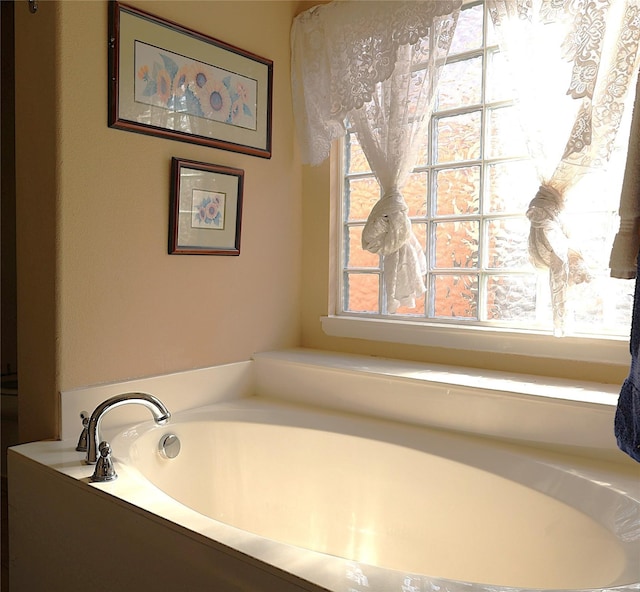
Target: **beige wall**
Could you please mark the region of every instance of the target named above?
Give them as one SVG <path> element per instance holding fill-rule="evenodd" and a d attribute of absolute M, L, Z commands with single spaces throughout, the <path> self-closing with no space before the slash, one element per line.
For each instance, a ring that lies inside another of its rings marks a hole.
<path fill-rule="evenodd" d="M 20 424 L 22 441 L 58 436 L 57 392 L 75 387 L 248 359 L 253 352 L 300 345 L 301 170 L 294 147 L 289 71 L 289 28 L 299 3 L 286 1 L 130 2 L 146 10 L 274 61 L 273 118 L 273 156 L 271 160 L 107 128 L 107 3 L 100 1 L 40 2 L 37 15 L 29 14 L 26 3 L 16 11 L 17 129 L 18 257 Z M 171 156 L 236 167 L 245 171 L 241 253 L 239 257 L 167 255 Z"/>
<path fill-rule="evenodd" d="M 16 226 L 18 365 L 20 387 L 23 394 L 19 399 L 19 411 L 25 430 L 25 439 L 55 436 L 58 417 L 58 408 L 56 396 L 58 339 L 56 321 L 58 239 L 57 235 L 59 202 L 58 182 L 60 165 L 58 142 L 59 134 L 57 100 L 59 76 L 57 71 L 59 8 L 55 3 L 41 3 L 42 11 L 37 15 L 30 15 L 27 4 L 17 5 L 15 13 L 16 63 L 15 88 L 16 102 Z"/>
<path fill-rule="evenodd" d="M 20 423 L 22 441 L 58 436 L 58 391 L 81 386 L 247 359 L 253 352 L 300 345 L 323 349 L 617 383 L 626 377 L 627 367 L 577 363 L 328 337 L 322 331 L 319 318 L 329 311 L 330 175 L 328 162 L 318 167 L 301 167 L 295 149 L 289 82 L 289 30 L 293 16 L 313 3 L 306 1 L 132 1 L 138 7 L 274 60 L 273 157 L 269 160 L 107 128 L 107 3 L 96 1 L 40 2 L 38 14 L 30 15 L 26 3 L 16 9 L 16 114 L 19 337 Z M 232 166 L 246 170 L 241 257 L 170 256 L 166 254 L 170 160 L 173 156 Z"/>

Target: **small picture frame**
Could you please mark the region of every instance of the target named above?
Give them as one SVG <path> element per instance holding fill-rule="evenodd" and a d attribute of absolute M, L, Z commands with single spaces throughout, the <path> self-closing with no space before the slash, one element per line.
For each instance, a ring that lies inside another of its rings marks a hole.
<path fill-rule="evenodd" d="M 272 61 L 173 22 L 158 17 L 137 8 L 113 0 L 109 5 L 109 127 L 188 142 L 265 158 L 271 158 L 271 134 L 273 65 Z"/>
<path fill-rule="evenodd" d="M 169 254 L 204 255 L 225 255 L 236 256 L 240 254 L 240 241 L 244 170 L 173 157 L 171 167 L 171 187 L 169 237 Z"/>

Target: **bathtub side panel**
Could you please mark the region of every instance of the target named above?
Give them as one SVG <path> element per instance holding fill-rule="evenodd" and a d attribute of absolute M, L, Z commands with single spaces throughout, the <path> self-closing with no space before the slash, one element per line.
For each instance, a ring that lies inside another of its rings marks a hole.
<path fill-rule="evenodd" d="M 210 540 L 195 538 L 157 518 L 76 480 L 36 463 L 13 451 L 9 451 L 9 492 L 10 588 L 11 592 L 30 592 L 45 589 L 49 592 L 126 592 L 149 590 L 156 592 L 187 590 L 191 592 L 230 591 L 288 592 L 298 590 L 317 592 L 321 589 L 241 554 Z"/>

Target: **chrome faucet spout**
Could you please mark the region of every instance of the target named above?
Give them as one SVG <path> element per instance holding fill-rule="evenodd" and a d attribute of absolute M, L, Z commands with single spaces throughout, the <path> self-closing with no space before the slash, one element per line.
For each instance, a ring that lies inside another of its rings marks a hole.
<path fill-rule="evenodd" d="M 96 407 L 91 416 L 87 428 L 88 433 L 87 442 L 87 449 L 86 464 L 93 464 L 97 463 L 98 447 L 100 443 L 99 427 L 102 419 L 106 413 L 115 408 L 127 404 L 141 404 L 151 411 L 155 423 L 159 425 L 164 425 L 169 421 L 171 414 L 162 402 L 151 394 L 139 392 L 130 392 L 114 396 L 106 400 Z"/>

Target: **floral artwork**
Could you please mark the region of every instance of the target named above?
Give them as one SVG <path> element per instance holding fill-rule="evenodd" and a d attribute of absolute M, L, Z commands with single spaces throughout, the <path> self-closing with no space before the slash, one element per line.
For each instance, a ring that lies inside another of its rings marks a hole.
<path fill-rule="evenodd" d="M 226 197 L 224 193 L 194 189 L 192 193 L 192 210 L 193 214 L 192 227 L 197 228 L 224 229 L 224 219 L 225 203 Z"/>
<path fill-rule="evenodd" d="M 169 228 L 169 254 L 196 255 L 223 255 L 238 256 L 240 252 L 240 241 L 244 179 L 244 171 L 235 168 L 173 157 L 171 168 L 172 183 Z"/>
<path fill-rule="evenodd" d="M 108 86 L 109 93 L 108 124 L 111 128 L 246 154 L 267 159 L 272 157 L 273 61 L 173 22 L 162 19 L 143 10 L 122 4 L 117 0 L 109 3 Z M 210 236 L 220 233 L 204 233 Z"/>
<path fill-rule="evenodd" d="M 140 42 L 135 41 L 135 66 L 136 76 L 134 93 L 136 102 L 163 108 L 174 113 L 183 113 L 213 121 L 253 130 L 257 130 L 256 108 L 257 82 L 253 79 Z"/>

